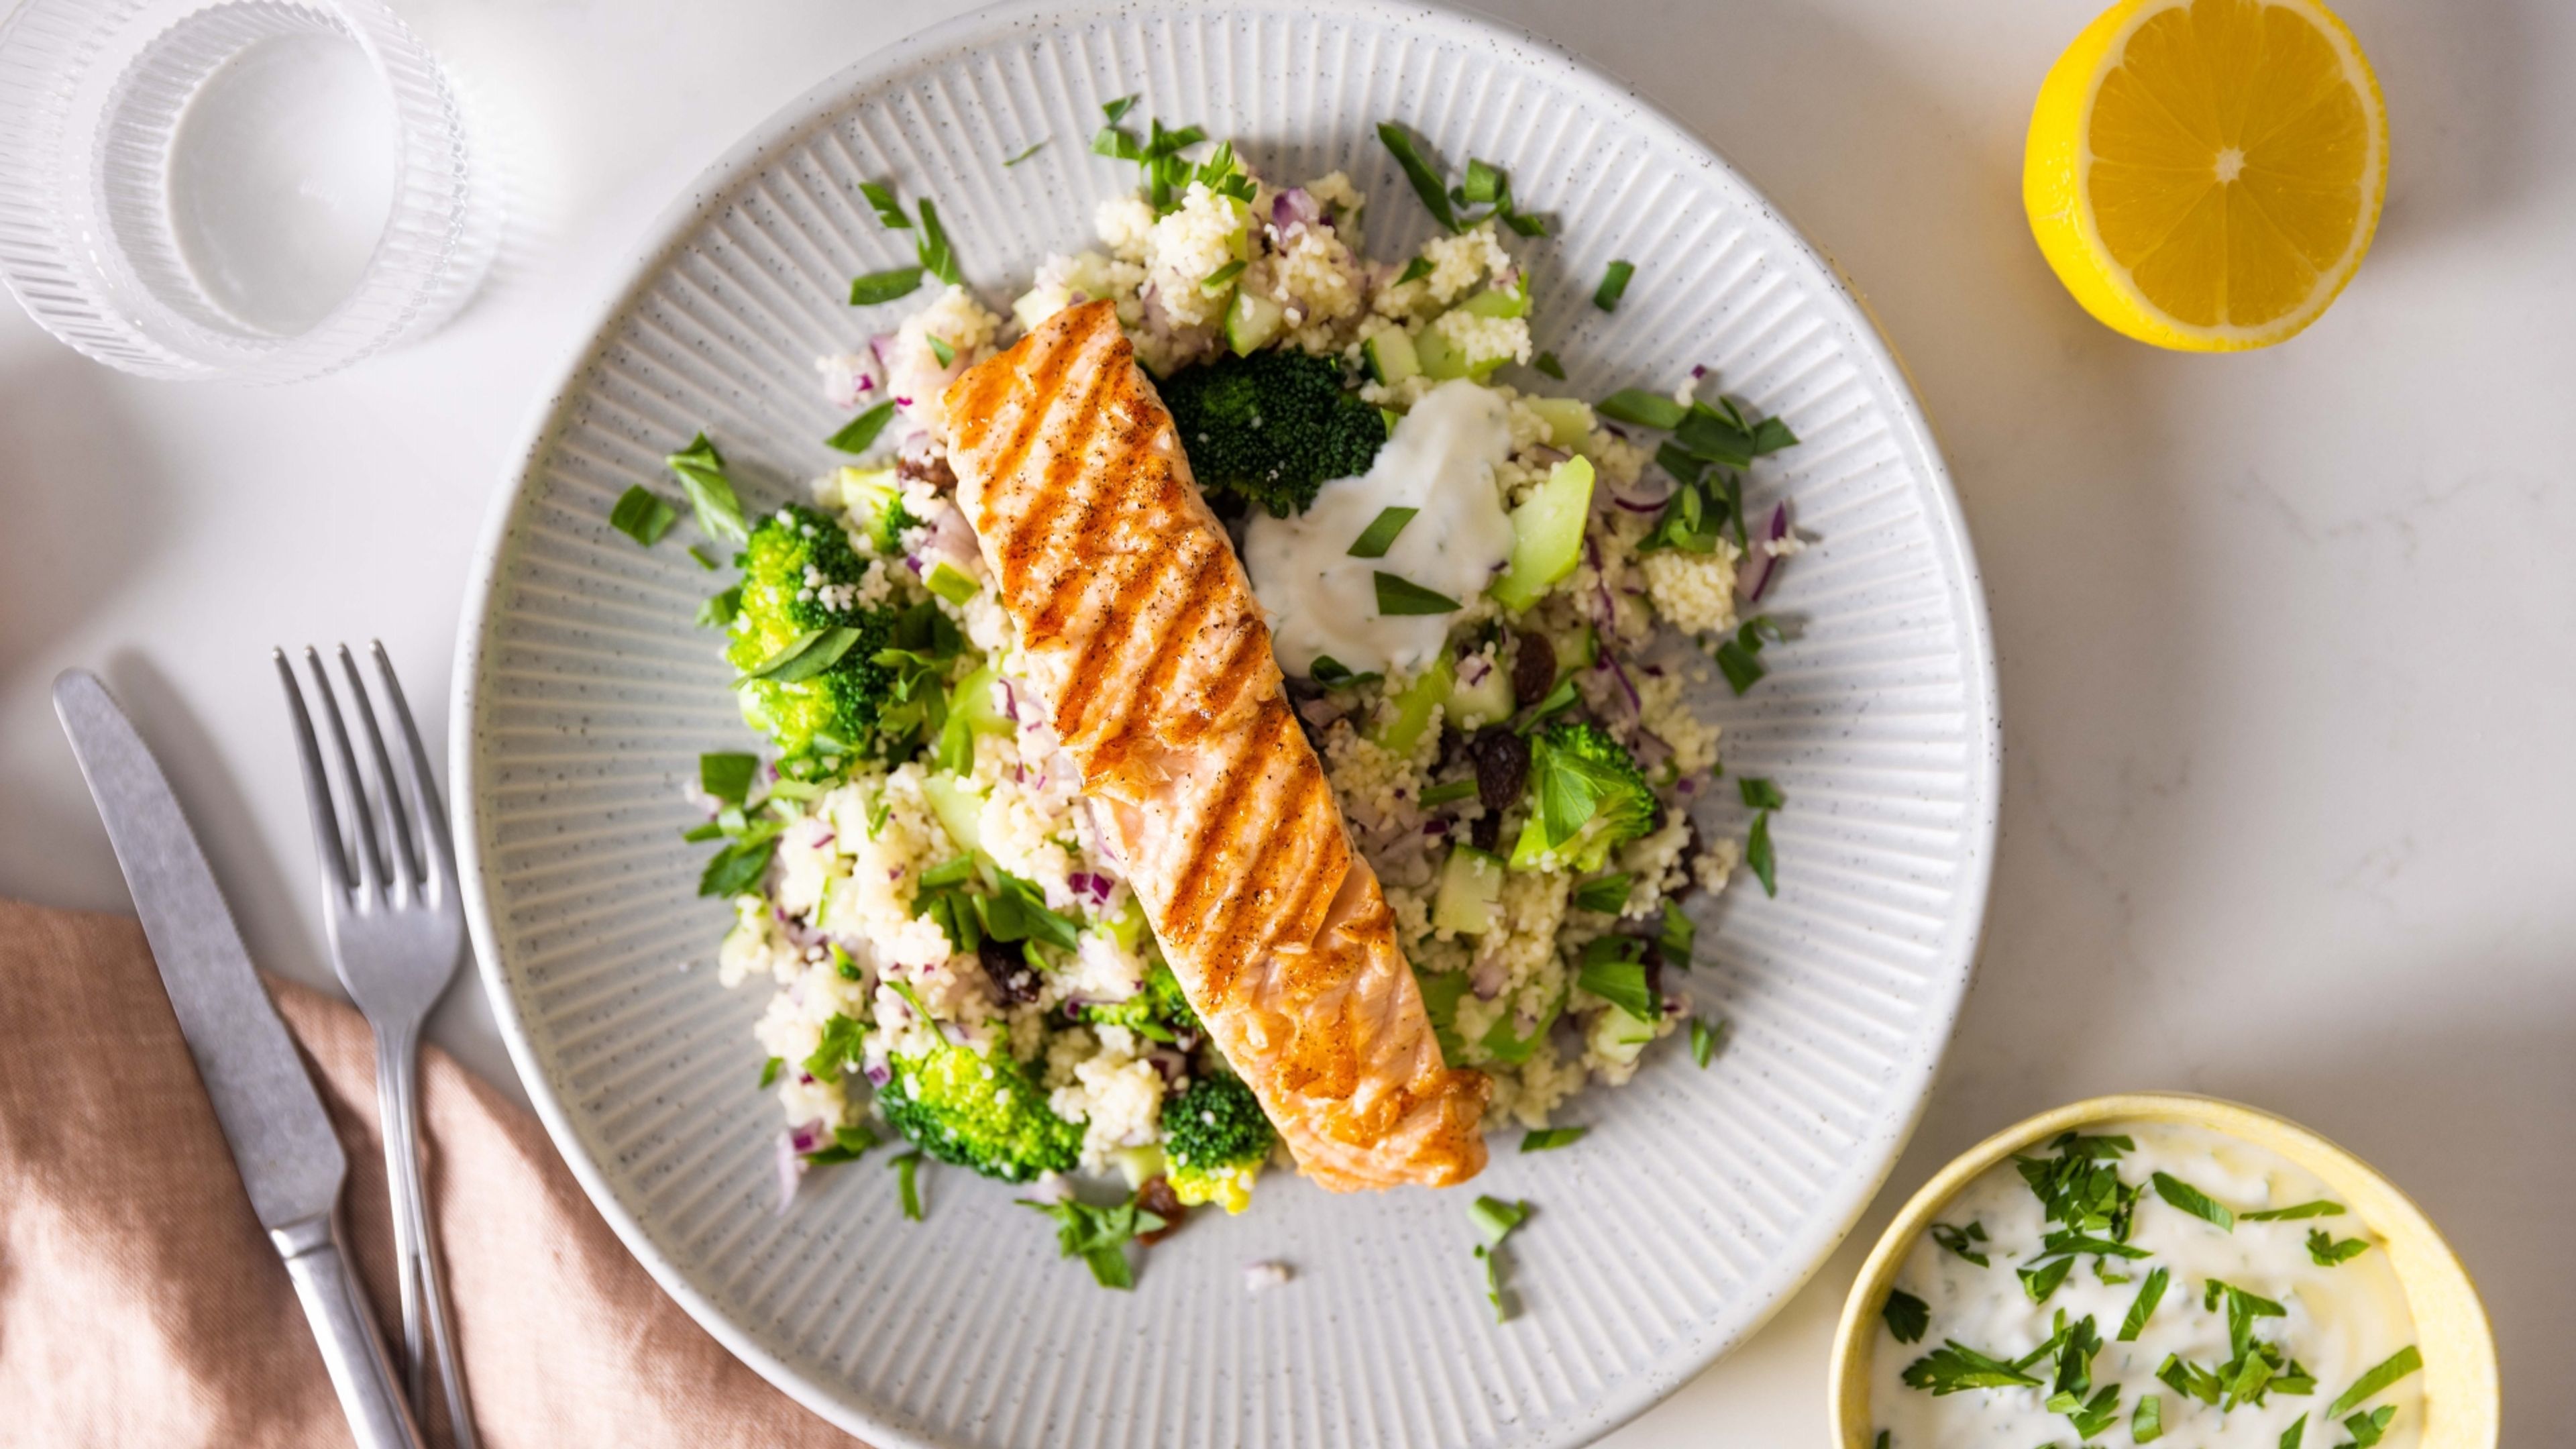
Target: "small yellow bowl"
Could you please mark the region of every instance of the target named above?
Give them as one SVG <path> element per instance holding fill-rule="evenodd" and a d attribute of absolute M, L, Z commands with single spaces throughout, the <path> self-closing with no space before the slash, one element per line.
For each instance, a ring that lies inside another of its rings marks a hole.
<path fill-rule="evenodd" d="M 1879 1240 L 1850 1293 L 1837 1330 L 1829 1381 L 1829 1407 L 1834 1443 L 1846 1449 L 1869 1449 L 1874 1432 L 1870 1410 L 1872 1354 L 1885 1298 L 1911 1246 L 1960 1191 L 1989 1168 L 2064 1131 L 2111 1121 L 2153 1121 L 2200 1126 L 2271 1150 L 2313 1172 L 2385 1239 L 2389 1260 L 2406 1293 L 2424 1363 L 2425 1423 L 2421 1449 L 2493 1449 L 2499 1438 L 2500 1392 L 2493 1333 L 2485 1309 L 2465 1268 L 2419 1209 L 2378 1172 L 2333 1142 L 2284 1118 L 2236 1103 L 2187 1093 L 2139 1093 L 2096 1097 L 2043 1113 L 2003 1130 L 1954 1160 L 1909 1200 Z"/>

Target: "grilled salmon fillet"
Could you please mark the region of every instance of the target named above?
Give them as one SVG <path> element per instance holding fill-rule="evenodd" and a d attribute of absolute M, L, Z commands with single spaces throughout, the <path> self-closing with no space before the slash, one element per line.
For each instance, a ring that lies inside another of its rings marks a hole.
<path fill-rule="evenodd" d="M 1062 310 L 1007 351 L 967 371 L 945 392 L 945 437 L 963 508 L 1022 637 L 1032 684 L 1046 697 L 1108 847 L 1122 864 L 1186 993 L 1234 1069 L 1254 1090 L 1307 1176 L 1336 1191 L 1463 1182 L 1485 1165 L 1480 1119 L 1491 1085 L 1481 1073 L 1447 1068 L 1376 877 L 1354 848 L 1320 763 L 1288 706 L 1263 615 L 1225 533 L 1195 485 L 1172 422 L 1105 300 Z"/>

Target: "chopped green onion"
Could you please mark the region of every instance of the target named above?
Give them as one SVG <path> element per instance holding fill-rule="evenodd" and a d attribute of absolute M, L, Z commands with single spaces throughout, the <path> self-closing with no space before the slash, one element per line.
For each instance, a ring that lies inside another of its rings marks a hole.
<path fill-rule="evenodd" d="M 1713 1025 L 1695 1017 L 1689 1024 L 1689 1041 L 1690 1053 L 1696 1066 L 1703 1070 L 1707 1068 L 1724 1038 L 1727 1028 L 1723 1021 Z"/>
<path fill-rule="evenodd" d="M 2279 1449 L 2300 1449 L 2308 1416 L 2303 1412 L 2281 1434 L 2278 1441 Z"/>
<path fill-rule="evenodd" d="M 689 556 L 705 570 L 714 571 L 719 567 L 717 560 L 705 551 L 701 545 L 691 544 L 686 550 Z"/>
<path fill-rule="evenodd" d="M 1567 1146 L 1582 1139 L 1590 1129 L 1584 1125 L 1532 1130 L 1524 1134 L 1519 1150 L 1524 1153 L 1552 1150 Z"/>
<path fill-rule="evenodd" d="M 2143 1394 L 2138 1402 L 2132 1420 L 2132 1438 L 2134 1443 L 2142 1446 L 2153 1442 L 2162 1436 L 2161 1396 L 2154 1394 Z"/>
<path fill-rule="evenodd" d="M 1378 613 L 1384 617 L 1424 616 L 1451 613 L 1462 607 L 1459 601 L 1416 584 L 1399 576 L 1382 571 L 1373 573 Z"/>
<path fill-rule="evenodd" d="M 1668 395 L 1631 388 L 1618 391 L 1596 403 L 1595 412 L 1614 421 L 1660 430 L 1669 430 L 1678 426 L 1688 415 L 1688 409 Z"/>
<path fill-rule="evenodd" d="M 911 229 L 912 224 L 891 188 L 876 182 L 862 182 L 860 189 L 874 211 L 881 225 L 888 229 Z"/>
<path fill-rule="evenodd" d="M 1348 550 L 1348 557 L 1375 559 L 1384 557 L 1395 540 L 1418 513 L 1419 508 L 1392 506 L 1382 509 Z"/>
<path fill-rule="evenodd" d="M 1002 162 L 1006 168 L 1013 167 L 1033 156 L 1047 144 L 1047 140 L 1042 139 Z"/>
<path fill-rule="evenodd" d="M 615 503 L 609 517 L 610 525 L 644 547 L 651 547 L 663 537 L 677 521 L 677 510 L 664 498 L 640 485 L 631 485 Z"/>
<path fill-rule="evenodd" d="M 1423 157 L 1413 136 L 1392 121 L 1381 123 L 1377 129 L 1380 139 L 1395 159 L 1426 208 L 1445 231 L 1456 232 L 1462 228 L 1438 175 Z"/>
<path fill-rule="evenodd" d="M 1695 947 L 1696 923 L 1672 900 L 1668 898 L 1661 903 L 1661 917 L 1656 942 L 1667 963 L 1687 970 L 1691 966 Z"/>
<path fill-rule="evenodd" d="M 1244 272 L 1248 263 L 1241 259 L 1236 259 L 1221 266 L 1201 279 L 1199 285 L 1202 291 L 1211 294 L 1220 292 Z"/>
<path fill-rule="evenodd" d="M 1468 779 L 1441 783 L 1424 788 L 1419 797 L 1419 803 L 1428 808 L 1474 797 L 1478 794 L 1478 786 L 1474 780 Z"/>
<path fill-rule="evenodd" d="M 924 1154 L 916 1148 L 893 1159 L 889 1165 L 897 1174 L 899 1196 L 903 1218 L 912 1221 L 923 1221 L 923 1213 L 917 1185 L 917 1173 Z"/>
<path fill-rule="evenodd" d="M 919 288 L 924 271 L 920 265 L 913 265 L 864 274 L 852 279 L 848 303 L 853 306 L 877 305 L 904 297 Z"/>
<path fill-rule="evenodd" d="M 1653 1022 L 1661 1017 L 1661 1005 L 1648 981 L 1644 964 L 1637 953 L 1642 944 L 1633 938 L 1613 936 L 1598 938 L 1583 950 L 1577 984 L 1586 991 L 1609 1002 L 1638 1021 Z"/>
<path fill-rule="evenodd" d="M 1771 814 L 1768 809 L 1757 813 L 1748 832 L 1744 859 L 1764 888 L 1766 896 L 1777 898 L 1776 865 L 1768 824 Z"/>
<path fill-rule="evenodd" d="M 772 1056 L 765 1060 L 758 1084 L 763 1090 L 773 1086 L 783 1065 L 783 1058 Z"/>
<path fill-rule="evenodd" d="M 2372 1449 L 2381 1441 L 2396 1413 L 2395 1405 L 2384 1405 L 2366 1414 L 2355 1414 L 2342 1420 L 2346 1430 L 2353 1435 L 2353 1442 L 2347 1449 Z"/>
<path fill-rule="evenodd" d="M 1786 803 L 1785 795 L 1772 780 L 1764 777 L 1743 776 L 1738 779 L 1740 799 L 1747 808 L 1767 810 L 1783 808 Z"/>
<path fill-rule="evenodd" d="M 897 404 L 889 398 L 862 412 L 825 441 L 827 446 L 844 453 L 864 454 L 893 418 Z"/>
<path fill-rule="evenodd" d="M 1605 312 L 1615 311 L 1634 273 L 1634 265 L 1626 260 L 1613 260 L 1607 267 L 1593 298 L 1596 307 Z"/>
<path fill-rule="evenodd" d="M 1565 380 L 1567 375 L 1561 362 L 1552 351 L 1541 351 L 1534 359 L 1532 365 L 1539 372 L 1554 379 L 1561 381 Z"/>
<path fill-rule="evenodd" d="M 1434 269 L 1432 264 L 1427 258 L 1416 256 L 1406 266 L 1395 279 L 1395 285 L 1403 285 L 1428 277 Z"/>

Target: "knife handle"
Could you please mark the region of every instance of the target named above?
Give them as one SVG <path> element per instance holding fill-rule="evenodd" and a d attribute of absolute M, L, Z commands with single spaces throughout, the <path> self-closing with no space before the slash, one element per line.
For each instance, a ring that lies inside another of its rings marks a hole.
<path fill-rule="evenodd" d="M 359 1449 L 425 1449 L 411 1410 L 400 1391 L 382 1338 L 363 1291 L 344 1254 L 333 1215 L 327 1213 L 271 1230 L 270 1236 L 286 1264 Z"/>

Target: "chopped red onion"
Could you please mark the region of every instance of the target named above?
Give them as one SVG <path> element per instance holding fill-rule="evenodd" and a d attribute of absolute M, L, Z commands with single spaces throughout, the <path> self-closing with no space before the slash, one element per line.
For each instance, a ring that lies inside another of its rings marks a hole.
<path fill-rule="evenodd" d="M 1704 380 L 1709 370 L 1705 365 L 1693 365 L 1690 375 L 1694 382 Z"/>
<path fill-rule="evenodd" d="M 1479 1000 L 1489 1001 L 1498 996 L 1506 983 L 1506 967 L 1499 958 L 1479 959 L 1471 968 L 1469 984 Z"/>
<path fill-rule="evenodd" d="M 1524 455 L 1533 461 L 1550 465 L 1568 461 L 1573 455 L 1569 451 L 1549 445 L 1540 445 L 1531 449 Z"/>
<path fill-rule="evenodd" d="M 1483 680 L 1493 669 L 1492 661 L 1485 654 L 1477 653 L 1466 657 L 1460 661 L 1457 673 L 1458 682 L 1464 685 L 1472 686 Z"/>
<path fill-rule="evenodd" d="M 782 1135 L 778 1140 L 775 1162 L 778 1196 L 775 1211 L 782 1216 L 790 1209 L 802 1175 L 807 1166 L 804 1156 L 793 1146 L 790 1135 Z"/>
<path fill-rule="evenodd" d="M 899 407 L 908 408 L 912 407 L 913 403 L 913 399 L 905 396 L 898 396 L 894 400 Z"/>
<path fill-rule="evenodd" d="M 890 1066 L 883 1063 L 877 1063 L 864 1067 L 862 1074 L 872 1086 L 883 1087 L 890 1082 L 892 1074 Z"/>
<path fill-rule="evenodd" d="M 1316 199 L 1302 188 L 1289 188 L 1278 193 L 1274 200 L 1271 217 L 1274 224 L 1285 230 L 1298 226 L 1315 224 L 1323 219 L 1323 208 Z"/>
<path fill-rule="evenodd" d="M 1758 602 L 1776 577 L 1782 560 L 1761 545 L 1782 540 L 1789 533 L 1788 510 L 1785 500 L 1776 506 L 1762 540 L 1753 549 L 1753 577 L 1745 587 L 1747 602 Z"/>
<path fill-rule="evenodd" d="M 813 1152 L 828 1144 L 831 1139 L 822 1119 L 818 1118 L 789 1129 L 787 1139 L 793 1151 L 801 1155 Z"/>
<path fill-rule="evenodd" d="M 1625 511 L 1642 514 L 1660 513 L 1669 501 L 1669 496 L 1652 500 L 1633 499 L 1612 490 L 1608 495 L 1615 506 Z"/>

